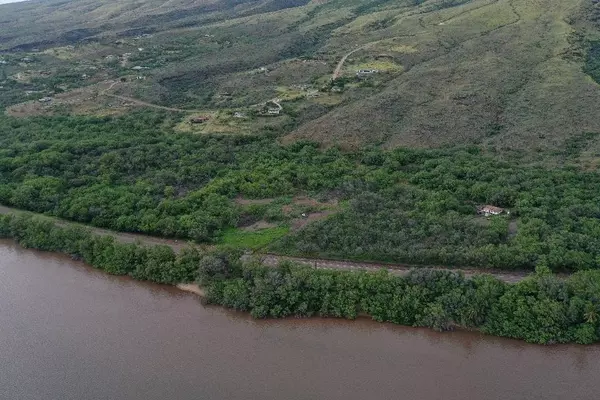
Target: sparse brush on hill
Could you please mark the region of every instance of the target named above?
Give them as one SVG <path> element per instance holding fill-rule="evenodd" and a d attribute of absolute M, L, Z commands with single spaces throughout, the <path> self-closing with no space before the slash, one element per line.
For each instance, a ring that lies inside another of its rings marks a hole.
<path fill-rule="evenodd" d="M 119 115 L 148 104 L 219 114 L 209 124 L 179 128 L 202 134 L 263 134 L 270 131 L 285 136 L 284 142 L 306 139 L 350 150 L 373 144 L 385 147 L 438 147 L 450 144 L 482 145 L 503 153 L 520 152 L 532 160 L 561 161 L 556 156 L 572 137 L 600 132 L 595 106 L 600 100 L 600 86 L 590 78 L 598 79 L 599 5 L 589 0 L 549 0 L 537 2 L 526 0 L 335 0 L 311 2 L 306 0 L 176 1 L 151 0 L 141 3 L 92 0 L 66 2 L 55 0 L 4 6 L 0 27 L 0 45 L 4 51 L 0 63 L 0 106 L 9 106 L 9 114 L 17 116 L 63 114 Z M 581 161 L 595 166 L 600 142 L 595 136 L 583 146 Z M 281 114 L 256 117 L 256 111 L 273 98 L 281 98 L 285 106 Z M 237 112 L 254 117 L 245 119 L 225 118 Z M 54 95 L 53 102 L 37 104 L 36 99 Z M 356 75 L 359 70 L 374 70 L 372 74 Z M 120 84 L 105 89 L 116 79 Z"/>

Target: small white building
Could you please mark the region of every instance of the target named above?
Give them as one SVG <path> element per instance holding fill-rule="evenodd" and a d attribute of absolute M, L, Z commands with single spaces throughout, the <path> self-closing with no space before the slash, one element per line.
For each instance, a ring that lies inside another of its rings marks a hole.
<path fill-rule="evenodd" d="M 374 74 L 378 72 L 378 70 L 374 69 L 360 69 L 362 70 L 358 70 L 356 74 L 359 77 L 363 77 L 368 76 Z"/>
<path fill-rule="evenodd" d="M 506 210 L 502 208 L 490 205 L 484 205 L 486 206 L 481 206 L 478 210 L 478 214 L 483 215 L 487 217 L 497 215 L 499 215 L 505 212 Z"/>

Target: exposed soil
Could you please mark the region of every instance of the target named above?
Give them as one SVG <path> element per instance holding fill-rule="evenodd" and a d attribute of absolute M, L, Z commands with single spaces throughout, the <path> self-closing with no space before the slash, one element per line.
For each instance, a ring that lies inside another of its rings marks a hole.
<path fill-rule="evenodd" d="M 204 290 L 199 286 L 196 284 L 178 284 L 175 286 L 181 290 L 188 292 L 193 293 L 203 298 L 206 294 Z"/>
<path fill-rule="evenodd" d="M 240 228 L 244 231 L 250 232 L 254 232 L 259 231 L 264 229 L 273 228 L 277 226 L 277 225 L 263 220 L 255 222 L 251 225 L 244 227 Z"/>
<path fill-rule="evenodd" d="M 306 217 L 299 218 L 292 221 L 292 231 L 296 231 L 313 222 L 324 219 L 331 215 L 335 214 L 335 211 L 331 210 L 326 211 L 318 212 L 307 214 Z"/>
<path fill-rule="evenodd" d="M 275 200 L 271 198 L 263 199 L 246 199 L 239 197 L 235 198 L 235 203 L 241 205 L 264 205 L 269 204 Z"/>
<path fill-rule="evenodd" d="M 335 206 L 339 205 L 337 200 L 332 200 L 326 203 L 323 203 L 311 198 L 302 196 L 298 196 L 293 199 L 293 204 L 297 205 L 306 206 L 311 206 L 318 207 L 316 206 L 329 207 Z"/>

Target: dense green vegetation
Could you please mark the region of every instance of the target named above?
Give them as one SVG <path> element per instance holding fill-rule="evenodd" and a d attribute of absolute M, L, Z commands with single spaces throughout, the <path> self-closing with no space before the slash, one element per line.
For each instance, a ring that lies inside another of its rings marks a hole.
<path fill-rule="evenodd" d="M 119 243 L 112 236 L 100 236 L 91 233 L 88 229 L 76 225 L 57 226 L 54 220 L 42 217 L 34 217 L 30 215 L 0 215 L 0 238 L 13 238 L 25 247 L 68 254 L 108 273 L 116 275 L 128 275 L 140 280 L 147 280 L 159 283 L 175 284 L 194 281 L 197 276 L 198 263 L 202 256 L 196 248 L 187 248 L 177 255 L 169 246 L 158 246 L 146 247 L 136 244 Z"/>
<path fill-rule="evenodd" d="M 490 158 L 460 150 L 442 151 L 396 151 L 386 154 L 378 153 L 380 167 L 369 172 L 358 184 L 365 185 L 353 195 L 348 208 L 331 218 L 311 225 L 275 246 L 282 251 L 290 250 L 294 253 L 393 261 L 402 260 L 413 263 L 485 266 L 500 268 L 530 268 L 541 261 L 553 269 L 577 270 L 598 267 L 598 254 L 595 250 L 599 244 L 600 211 L 595 200 L 600 181 L 598 175 L 567 168 L 550 171 L 535 167 L 525 168 L 506 162 L 495 162 Z M 512 214 L 483 220 L 474 216 L 475 204 L 489 203 L 509 209 Z M 368 156 L 362 162 L 369 164 Z"/>
<path fill-rule="evenodd" d="M 359 314 L 366 314 L 381 322 L 390 322 L 404 325 L 429 327 L 441 331 L 460 327 L 481 330 L 488 334 L 523 339 L 530 342 L 547 344 L 569 342 L 592 343 L 600 339 L 600 275 L 598 271 L 579 272 L 567 280 L 562 280 L 541 269 L 537 274 L 516 284 L 506 284 L 490 276 L 483 275 L 468 279 L 459 273 L 439 270 L 414 270 L 404 277 L 394 276 L 382 271 L 378 273 L 320 270 L 284 264 L 274 270 L 257 264 L 241 267 L 209 254 L 201 260 L 200 277 L 207 290 L 209 301 L 239 310 L 248 311 L 256 318 L 278 318 L 290 316 L 313 316 L 336 317 L 355 319 Z"/>
<path fill-rule="evenodd" d="M 347 154 L 336 149 L 320 150 L 315 143 L 301 142 L 282 147 L 268 137 L 203 136 L 173 133 L 171 116 L 140 112 L 117 119 L 69 117 L 20 119 L 0 118 L 0 203 L 108 228 L 166 236 L 188 238 L 201 242 L 240 241 L 239 246 L 259 247 L 270 242 L 270 249 L 282 253 L 382 261 L 518 269 L 532 269 L 540 263 L 556 271 L 599 268 L 600 259 L 600 175 L 567 166 L 551 170 L 501 160 L 477 147 L 430 150 L 397 149 L 389 152 L 373 148 Z M 259 199 L 302 194 L 321 200 L 336 199 L 341 205 L 338 213 L 277 239 L 287 231 L 284 224 L 272 231 L 241 234 L 231 230 L 245 219 L 279 220 L 276 206 L 242 207 L 233 200 L 237 197 Z M 511 213 L 486 219 L 476 215 L 477 205 L 490 204 L 506 208 Z"/>
<path fill-rule="evenodd" d="M 0 220 L 0 238 L 13 238 L 26 247 L 65 253 L 112 274 L 128 275 L 136 279 L 173 284 L 197 280 L 206 289 L 208 301 L 251 313 L 256 318 L 269 318 L 322 316 L 354 319 L 361 314 L 366 314 L 378 321 L 414 326 L 423 326 L 442 331 L 459 327 L 481 330 L 488 334 L 510 337 L 544 344 L 574 342 L 586 344 L 598 341 L 600 337 L 600 271 L 579 272 L 565 280 L 555 277 L 544 267 L 539 267 L 536 274 L 516 284 L 507 284 L 485 274 L 467 280 L 462 274 L 443 270 L 414 270 L 404 277 L 391 275 L 383 270 L 377 273 L 319 270 L 285 263 L 276 268 L 263 267 L 257 261 L 241 262 L 241 252 L 231 251 L 200 252 L 197 248 L 188 248 L 176 254 L 167 246 L 144 247 L 139 245 L 118 243 L 112 237 L 94 235 L 84 228 L 73 226 L 58 226 L 50 219 L 25 215 L 1 215 Z"/>

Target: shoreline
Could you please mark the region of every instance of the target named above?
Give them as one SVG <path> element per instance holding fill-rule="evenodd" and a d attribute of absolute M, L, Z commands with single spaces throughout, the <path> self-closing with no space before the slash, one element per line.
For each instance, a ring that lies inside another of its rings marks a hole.
<path fill-rule="evenodd" d="M 406 327 L 423 328 L 433 331 L 443 332 L 446 331 L 459 331 L 472 332 L 491 337 L 509 339 L 526 342 L 530 344 L 545 345 L 576 344 L 572 340 L 565 342 L 550 341 L 546 343 L 534 342 L 522 338 L 509 335 L 501 335 L 487 332 L 480 327 L 469 327 L 458 324 L 454 321 L 448 321 L 449 323 L 445 329 L 438 329 L 433 326 L 419 325 L 413 325 L 386 320 L 381 320 L 372 315 L 364 310 L 358 310 L 354 317 L 350 317 L 342 315 L 332 318 L 350 321 L 360 318 L 368 319 L 381 324 L 388 324 Z M 163 283 L 128 275 L 127 277 L 137 282 L 142 283 L 147 282 L 173 288 L 180 291 L 189 293 L 202 299 L 206 298 L 207 294 L 204 288 L 195 283 Z M 19 241 L 14 238 L 5 238 L 8 240 L 23 249 L 40 251 L 52 254 L 68 256 L 68 254 L 57 250 L 53 251 L 23 246 Z M 104 274 L 115 276 L 119 276 L 95 265 L 81 260 L 86 266 Z M 305 318 L 301 315 L 287 315 L 280 317 L 269 315 L 265 315 L 266 318 L 282 319 L 291 318 Z M 235 307 L 233 307 L 217 302 L 213 303 L 224 309 L 229 310 L 240 311 Z M 255 319 L 264 319 L 264 317 L 254 315 L 249 311 L 241 311 Z M 318 315 L 312 315 L 316 317 L 330 319 L 331 315 L 320 316 Z M 600 345 L 597 341 L 583 344 L 586 345 Z M 504 285 L 510 285 L 505 282 Z"/>
<path fill-rule="evenodd" d="M 190 293 L 192 293 L 198 296 L 203 298 L 206 297 L 206 292 L 199 285 L 195 284 L 184 283 L 180 283 L 173 286 L 183 291 Z"/>

